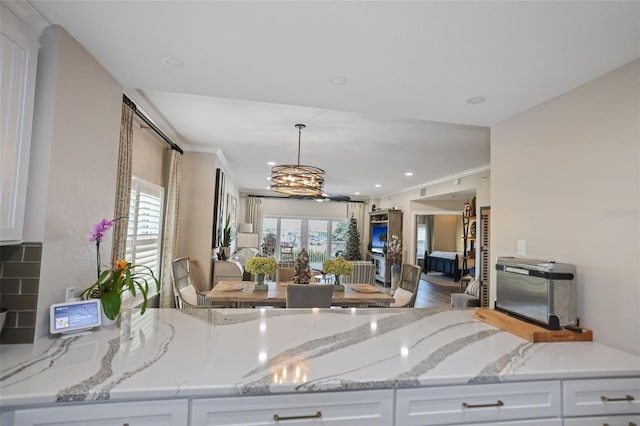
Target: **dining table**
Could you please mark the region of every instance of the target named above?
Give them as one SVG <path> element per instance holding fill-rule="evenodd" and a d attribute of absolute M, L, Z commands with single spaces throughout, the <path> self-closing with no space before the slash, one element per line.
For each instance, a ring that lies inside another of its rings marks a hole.
<path fill-rule="evenodd" d="M 293 282 L 265 282 L 268 286 L 268 291 L 256 291 L 254 281 L 220 281 L 206 294 L 205 299 L 215 305 L 225 305 L 230 307 L 243 308 L 257 306 L 263 306 L 286 307 L 286 286 Z M 344 290 L 333 291 L 332 306 L 353 307 L 387 307 L 396 300 L 390 295 L 379 289 L 375 293 L 370 284 L 344 284 Z M 310 285 L 332 285 L 334 284 L 312 283 Z M 373 292 L 363 292 L 365 290 Z"/>

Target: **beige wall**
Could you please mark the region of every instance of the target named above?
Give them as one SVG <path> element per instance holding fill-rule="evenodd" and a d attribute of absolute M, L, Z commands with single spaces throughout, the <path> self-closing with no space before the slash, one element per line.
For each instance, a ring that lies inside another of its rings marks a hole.
<path fill-rule="evenodd" d="M 239 199 L 238 191 L 229 171 L 223 168 L 217 155 L 212 153 L 184 152 L 182 166 L 182 180 L 180 200 L 179 232 L 178 241 L 178 257 L 187 256 L 191 258 L 192 264 L 192 276 L 200 283 L 205 283 L 204 287 L 211 287 L 211 261 L 212 253 L 213 210 L 215 187 L 216 168 L 222 168 L 225 175 L 225 196 L 230 193 Z"/>
<path fill-rule="evenodd" d="M 458 216 L 450 215 L 434 215 L 434 251 L 457 251 L 457 243 L 456 238 L 458 223 Z"/>
<path fill-rule="evenodd" d="M 639 278 L 640 239 L 640 59 L 553 100 L 504 122 L 492 128 L 491 154 L 492 172 L 491 197 L 492 202 L 491 263 L 495 263 L 496 255 L 516 255 L 517 240 L 526 240 L 527 256 L 576 264 L 578 273 L 578 307 L 582 325 L 595 331 L 593 339 L 640 355 L 640 282 Z"/>
<path fill-rule="evenodd" d="M 133 175 L 160 186 L 166 188 L 167 184 L 168 172 L 169 145 L 162 139 L 138 117 L 134 115 L 134 120 L 132 128 L 133 132 L 133 142 L 132 171 Z"/>
<path fill-rule="evenodd" d="M 262 202 L 263 216 L 290 216 L 310 218 L 321 218 L 344 219 L 347 217 L 347 203 L 341 202 L 317 202 L 313 200 L 282 200 L 270 198 L 263 198 Z"/>
<path fill-rule="evenodd" d="M 122 86 L 79 44 L 59 26 L 51 26 L 42 33 L 40 55 L 43 59 L 38 66 L 38 78 L 32 149 L 34 162 L 30 163 L 30 175 L 27 210 L 31 211 L 25 224 L 30 238 L 42 241 L 43 246 L 36 329 L 36 338 L 48 335 L 48 313 L 50 304 L 63 301 L 66 287 L 74 286 L 79 290 L 86 288 L 96 279 L 95 246 L 86 239 L 94 223 L 113 216 L 122 96 Z M 110 238 L 100 251 L 108 258 L 110 251 Z"/>

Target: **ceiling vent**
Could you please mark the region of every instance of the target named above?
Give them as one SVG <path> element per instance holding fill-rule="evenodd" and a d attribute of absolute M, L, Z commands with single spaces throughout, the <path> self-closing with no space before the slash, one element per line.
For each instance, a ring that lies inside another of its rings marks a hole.
<path fill-rule="evenodd" d="M 420 196 L 426 196 L 426 192 L 427 188 L 425 187 L 426 188 L 421 188 L 420 191 Z"/>

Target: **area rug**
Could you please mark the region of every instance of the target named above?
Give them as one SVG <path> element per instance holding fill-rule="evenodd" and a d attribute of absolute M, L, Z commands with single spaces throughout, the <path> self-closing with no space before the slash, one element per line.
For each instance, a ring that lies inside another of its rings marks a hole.
<path fill-rule="evenodd" d="M 443 286 L 448 287 L 459 287 L 459 283 L 455 282 L 452 277 L 439 273 L 433 273 L 425 274 L 423 273 L 421 278 L 426 281 L 435 285 Z"/>

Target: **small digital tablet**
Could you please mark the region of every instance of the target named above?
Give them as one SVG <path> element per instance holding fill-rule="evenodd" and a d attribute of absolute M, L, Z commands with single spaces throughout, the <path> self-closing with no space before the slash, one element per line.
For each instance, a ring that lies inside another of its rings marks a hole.
<path fill-rule="evenodd" d="M 54 304 L 50 306 L 50 334 L 60 334 L 67 336 L 81 334 L 101 325 L 101 307 L 99 299 L 88 299 L 90 300 L 77 301 Z"/>

